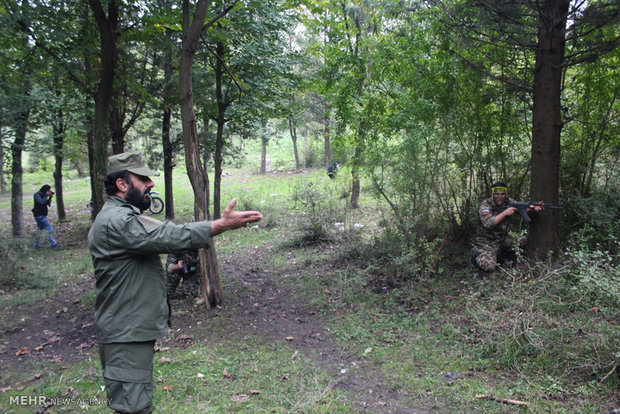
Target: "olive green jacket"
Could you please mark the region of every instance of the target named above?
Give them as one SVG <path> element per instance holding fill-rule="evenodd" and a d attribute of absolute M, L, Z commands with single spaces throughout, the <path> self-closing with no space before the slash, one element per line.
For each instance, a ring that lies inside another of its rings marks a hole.
<path fill-rule="evenodd" d="M 195 222 L 178 225 L 171 222 L 163 222 L 142 215 L 140 210 L 119 197 L 111 196 L 106 202 L 96 218 L 88 234 L 88 241 L 95 271 L 97 295 L 95 309 L 95 319 L 97 338 L 100 343 L 131 342 L 149 341 L 163 337 L 169 328 L 170 311 L 166 291 L 165 280 L 166 274 L 159 257 L 159 253 L 173 253 L 210 247 L 210 225 L 208 221 Z"/>

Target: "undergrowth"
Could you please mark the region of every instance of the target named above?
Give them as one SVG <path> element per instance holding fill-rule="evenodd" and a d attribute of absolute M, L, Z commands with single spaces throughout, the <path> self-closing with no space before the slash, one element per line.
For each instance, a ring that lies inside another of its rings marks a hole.
<path fill-rule="evenodd" d="M 53 274 L 49 271 L 44 259 L 32 256 L 32 250 L 24 239 L 8 238 L 0 241 L 0 263 L 2 263 L 2 270 L 0 273 L 0 289 L 45 289 L 52 285 L 54 281 Z"/>

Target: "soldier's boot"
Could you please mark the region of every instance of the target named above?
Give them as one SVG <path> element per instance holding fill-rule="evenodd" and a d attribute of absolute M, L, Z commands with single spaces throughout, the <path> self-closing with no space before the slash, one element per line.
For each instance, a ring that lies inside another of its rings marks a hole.
<path fill-rule="evenodd" d="M 469 267 L 473 269 L 478 268 L 476 260 L 480 253 L 475 247 L 470 250 L 469 261 Z"/>

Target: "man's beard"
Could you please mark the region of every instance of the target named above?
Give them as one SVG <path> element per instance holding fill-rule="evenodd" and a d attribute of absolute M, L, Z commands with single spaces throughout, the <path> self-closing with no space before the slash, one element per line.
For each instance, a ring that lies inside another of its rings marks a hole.
<path fill-rule="evenodd" d="M 136 189 L 132 183 L 129 184 L 130 187 L 127 193 L 126 197 L 126 201 L 131 204 L 143 211 L 147 210 L 150 206 L 151 200 L 146 193 L 142 194 Z"/>

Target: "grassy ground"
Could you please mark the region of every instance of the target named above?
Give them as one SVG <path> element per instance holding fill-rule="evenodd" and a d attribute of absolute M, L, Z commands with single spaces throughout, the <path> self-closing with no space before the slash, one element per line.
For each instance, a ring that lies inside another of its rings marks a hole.
<path fill-rule="evenodd" d="M 375 262 L 361 260 L 368 254 L 357 243 L 370 250 L 381 206 L 364 197 L 360 211 L 346 210 L 344 176 L 335 182 L 328 181 L 322 170 L 259 174 L 232 168 L 223 180 L 223 201 L 237 196 L 240 208 L 260 209 L 266 217 L 259 227 L 223 234 L 216 239 L 226 303 L 222 309 L 207 310 L 190 300 L 173 303 L 173 331 L 158 344 L 154 371 L 156 412 L 209 413 L 249 412 L 348 413 L 352 412 L 395 413 L 518 413 L 601 413 L 620 408 L 617 374 L 606 353 L 619 348 L 608 341 L 619 337 L 617 308 L 574 301 L 571 292 L 560 292 L 552 281 L 558 276 L 555 269 L 501 273 L 482 278 L 467 271 L 461 254 L 445 257 L 445 272 L 403 282 Z M 16 267 L 13 284 L 5 276 L 0 297 L 3 340 L 0 356 L 6 368 L 0 373 L 0 412 L 105 412 L 105 395 L 91 323 L 94 302 L 92 271 L 85 241 L 88 223 L 89 182 L 69 177 L 65 185 L 68 222 L 55 223 L 62 249 L 21 250 L 29 266 Z M 191 189 L 181 172 L 175 176 L 176 222 L 191 218 Z M 29 210 L 31 194 L 51 178 L 38 173 L 25 175 L 25 210 Z M 314 222 L 344 223 L 334 228 L 330 242 L 308 243 L 325 229 L 311 228 Z M 0 198 L 1 234 L 9 237 L 10 199 L 3 194 Z M 306 193 L 335 195 L 332 205 L 308 205 Z M 41 281 L 16 288 L 22 278 L 41 277 Z M 163 192 L 162 176 L 157 178 L 157 188 Z M 44 405 L 31 398 L 44 395 Z M 16 260 L 8 257 L 3 269 Z M 29 343 L 45 345 L 39 351 Z M 24 343 L 14 348 L 20 337 Z"/>

